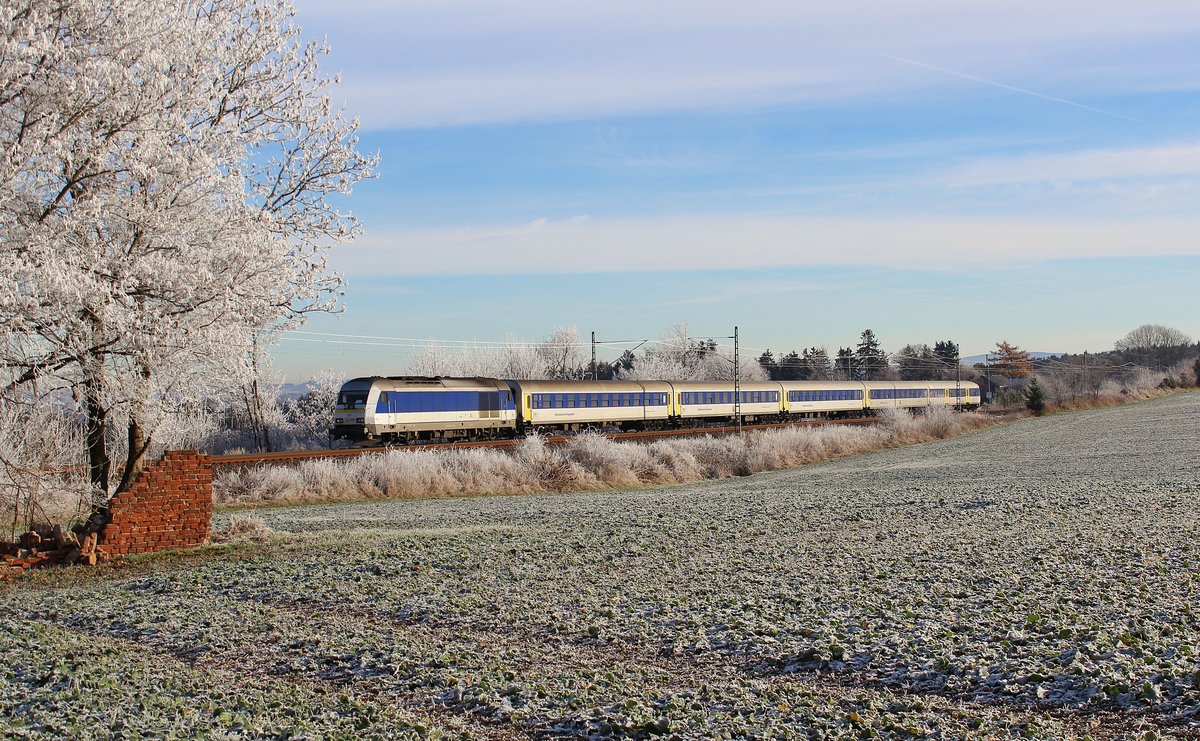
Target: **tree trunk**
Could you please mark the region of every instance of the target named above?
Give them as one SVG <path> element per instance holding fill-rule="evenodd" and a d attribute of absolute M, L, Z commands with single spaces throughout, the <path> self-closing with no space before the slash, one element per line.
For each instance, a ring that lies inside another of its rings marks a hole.
<path fill-rule="evenodd" d="M 252 396 L 254 408 L 254 414 L 257 429 L 261 434 L 260 450 L 263 452 L 272 452 L 272 446 L 267 422 L 265 418 L 263 401 L 257 377 L 257 363 L 255 363 L 255 368 L 256 376 L 252 383 Z M 257 433 L 255 438 L 258 439 Z"/>
<path fill-rule="evenodd" d="M 94 359 L 84 365 L 85 377 L 83 382 L 85 399 L 86 425 L 86 442 L 89 460 L 89 480 L 94 491 L 106 497 L 108 492 L 111 463 L 106 441 L 107 411 L 102 399 L 102 360 Z M 105 504 L 101 509 L 107 509 Z"/>
<path fill-rule="evenodd" d="M 118 493 L 126 491 L 131 487 L 144 468 L 145 464 L 145 457 L 150 441 L 145 437 L 144 430 L 136 414 L 131 413 L 128 425 L 128 437 L 127 454 L 123 476 L 117 489 Z"/>

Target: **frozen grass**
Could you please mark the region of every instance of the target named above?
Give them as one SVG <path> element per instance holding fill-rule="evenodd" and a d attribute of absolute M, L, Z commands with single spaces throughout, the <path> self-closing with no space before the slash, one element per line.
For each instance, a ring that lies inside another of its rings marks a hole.
<path fill-rule="evenodd" d="M 301 536 L 134 560 L 90 571 L 39 572 L 0 589 L 0 736 L 42 739 L 132 737 L 304 738 L 641 739 L 1138 739 L 1194 736 L 1200 725 L 1200 459 L 1194 453 L 1200 393 L 1188 393 L 1123 407 L 1026 420 L 968 435 L 749 477 L 658 488 L 559 495 L 373 501 L 269 508 L 252 513 L 275 533 Z M 555 451 L 532 443 L 510 465 L 556 467 L 558 479 L 587 485 L 586 471 L 636 471 L 639 481 L 727 473 L 788 460 L 842 455 L 870 442 L 848 430 L 766 446 L 740 459 L 715 439 L 620 452 L 601 444 L 567 466 Z M 926 434 L 901 417 L 874 434 L 897 442 Z M 214 519 L 219 532 L 246 513 L 221 512 Z"/>
<path fill-rule="evenodd" d="M 270 539 L 275 533 L 261 518 L 251 515 L 235 515 L 228 520 L 222 528 L 213 532 L 211 540 L 215 543 L 262 542 Z"/>
<path fill-rule="evenodd" d="M 733 435 L 669 438 L 647 444 L 612 441 L 598 434 L 581 434 L 561 446 L 549 446 L 538 436 L 523 440 L 513 452 L 489 449 L 396 451 L 353 458 L 308 460 L 294 467 L 263 466 L 241 472 L 219 473 L 214 484 L 214 501 L 227 504 L 496 495 L 625 489 L 646 485 L 678 484 L 778 470 L 878 449 L 926 442 L 993 425 L 996 421 L 979 414 L 958 414 L 946 409 L 935 409 L 917 417 L 903 411 L 886 410 L 879 425 L 800 427 Z"/>

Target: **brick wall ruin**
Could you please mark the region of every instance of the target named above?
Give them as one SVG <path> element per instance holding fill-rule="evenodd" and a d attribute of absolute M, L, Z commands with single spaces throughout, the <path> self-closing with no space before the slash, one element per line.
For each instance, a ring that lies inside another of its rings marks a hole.
<path fill-rule="evenodd" d="M 168 451 L 161 460 L 147 467 L 138 478 L 131 489 L 114 497 L 110 504 L 110 521 L 97 532 L 83 524 L 66 532 L 58 525 L 24 533 L 17 543 L 0 543 L 0 582 L 31 568 L 59 564 L 78 564 L 93 565 L 108 558 L 200 545 L 208 542 L 211 534 L 212 494 L 212 460 L 196 451 Z"/>
<path fill-rule="evenodd" d="M 207 457 L 195 451 L 168 451 L 161 460 L 145 469 L 130 489 L 113 497 L 110 507 L 110 521 L 101 532 L 97 545 L 110 556 L 122 556 L 206 544 L 211 535 L 212 495 L 212 466 Z"/>

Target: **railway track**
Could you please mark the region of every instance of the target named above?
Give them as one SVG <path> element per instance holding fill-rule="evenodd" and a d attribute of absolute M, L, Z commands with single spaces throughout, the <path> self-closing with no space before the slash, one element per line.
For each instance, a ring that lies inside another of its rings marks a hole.
<path fill-rule="evenodd" d="M 317 458 L 343 458 L 399 451 L 439 450 L 473 448 L 506 448 L 520 444 L 520 439 L 493 440 L 434 443 L 356 448 L 222 455 L 209 456 L 208 460 L 214 465 L 248 465 L 258 463 L 284 462 Z M 753 430 L 758 430 L 835 425 L 857 425 L 875 423 L 877 418 L 867 417 L 841 420 L 809 420 L 779 423 L 664 430 L 633 432 L 605 433 L 605 437 L 613 440 L 632 441 L 700 435 L 724 435 Z M 554 445 L 564 444 L 572 439 L 574 435 L 553 435 L 546 438 L 547 443 Z"/>

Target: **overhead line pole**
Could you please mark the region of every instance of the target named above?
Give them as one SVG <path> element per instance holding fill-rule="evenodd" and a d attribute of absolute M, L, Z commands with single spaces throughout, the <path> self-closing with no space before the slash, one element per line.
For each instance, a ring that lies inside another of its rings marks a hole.
<path fill-rule="evenodd" d="M 597 345 L 602 344 L 612 345 L 613 344 L 629 344 L 634 342 L 638 343 L 628 351 L 633 352 L 649 341 L 649 339 L 641 339 L 597 341 L 595 331 L 591 331 L 591 349 L 592 353 L 591 360 L 591 373 L 593 382 L 598 380 L 598 372 Z"/>
<path fill-rule="evenodd" d="M 740 373 L 739 334 L 738 328 L 735 324 L 733 339 L 734 339 L 734 367 L 733 371 L 734 389 L 734 411 L 739 432 L 743 425 L 743 420 L 741 412 Z"/>

